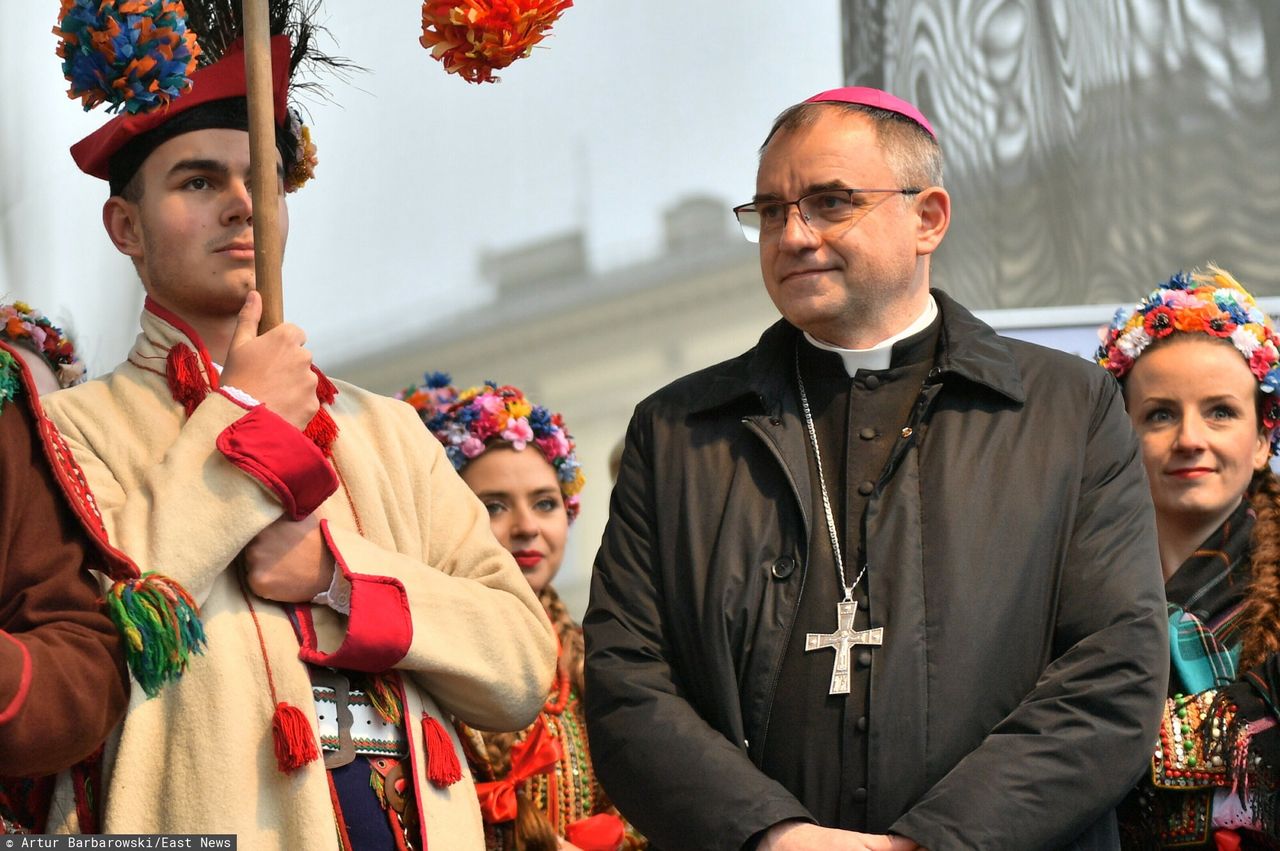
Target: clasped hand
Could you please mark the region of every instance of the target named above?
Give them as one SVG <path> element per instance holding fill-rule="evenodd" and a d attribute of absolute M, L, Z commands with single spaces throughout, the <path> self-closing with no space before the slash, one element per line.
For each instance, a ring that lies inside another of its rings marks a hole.
<path fill-rule="evenodd" d="M 906 837 L 894 835 L 873 835 L 822 827 L 804 822 L 786 822 L 776 825 L 766 832 L 758 847 L 759 851 L 920 851 L 920 846 Z"/>
<path fill-rule="evenodd" d="M 293 603 L 310 602 L 316 595 L 330 588 L 335 568 L 335 561 L 324 541 L 317 517 L 314 513 L 301 520 L 294 521 L 281 517 L 257 534 L 243 550 L 246 579 L 249 588 L 260 597 L 278 602 Z"/>

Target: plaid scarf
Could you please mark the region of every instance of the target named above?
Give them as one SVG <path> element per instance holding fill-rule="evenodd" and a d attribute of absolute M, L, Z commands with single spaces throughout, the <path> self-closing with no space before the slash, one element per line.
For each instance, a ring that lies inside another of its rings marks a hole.
<path fill-rule="evenodd" d="M 1172 663 L 1169 694 L 1192 694 L 1229 684 L 1236 676 L 1241 647 L 1241 618 L 1251 575 L 1250 541 L 1256 515 L 1246 498 L 1227 519 L 1179 569 L 1166 583 Z"/>

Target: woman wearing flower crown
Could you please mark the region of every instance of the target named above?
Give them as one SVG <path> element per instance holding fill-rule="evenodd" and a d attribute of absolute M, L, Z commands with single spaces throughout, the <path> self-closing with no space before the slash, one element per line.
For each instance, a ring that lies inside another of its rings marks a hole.
<path fill-rule="evenodd" d="M 458 393 L 446 374 L 428 374 L 425 385 L 405 390 L 400 396 L 417 408 L 427 426 L 443 444 L 456 469 L 488 509 L 493 533 L 512 554 L 556 627 L 561 647 L 556 679 L 542 713 L 530 728 L 516 733 L 483 733 L 458 725 L 477 784 L 489 849 L 612 851 L 647 847 L 645 842 L 630 831 L 600 787 L 591 763 L 580 699 L 583 686 L 583 634 L 550 584 L 562 564 L 569 525 L 579 513 L 579 494 L 584 482 L 573 441 L 560 416 L 528 401 L 519 389 L 490 382 Z"/>
<path fill-rule="evenodd" d="M 12 344 L 27 366 L 40 395 L 75 385 L 84 380 L 85 367 L 77 355 L 71 341 L 62 330 L 41 313 L 24 302 L 17 301 L 0 305 L 0 337 Z"/>
<path fill-rule="evenodd" d="M 1159 545 L 1169 607 L 1172 668 L 1166 710 L 1151 766 L 1120 810 L 1124 845 L 1131 848 L 1251 849 L 1280 847 L 1280 534 L 1280 481 L 1268 466 L 1280 443 L 1280 335 L 1249 294 L 1226 272 L 1211 265 L 1206 274 L 1176 275 L 1128 311 L 1117 312 L 1096 359 L 1120 380 L 1129 413 L 1138 435 L 1155 506 Z"/>

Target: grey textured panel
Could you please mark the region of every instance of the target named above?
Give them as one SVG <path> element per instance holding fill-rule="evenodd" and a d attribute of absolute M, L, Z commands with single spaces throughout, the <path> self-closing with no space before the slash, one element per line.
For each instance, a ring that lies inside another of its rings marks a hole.
<path fill-rule="evenodd" d="M 974 309 L 1131 301 L 1176 270 L 1215 261 L 1232 271 L 1258 295 L 1280 295 L 1280 2 L 1273 0 L 843 0 L 846 83 L 881 86 L 918 104 L 936 127 L 947 159 L 947 186 L 954 198 L 953 226 L 934 264 L 934 281 Z"/>

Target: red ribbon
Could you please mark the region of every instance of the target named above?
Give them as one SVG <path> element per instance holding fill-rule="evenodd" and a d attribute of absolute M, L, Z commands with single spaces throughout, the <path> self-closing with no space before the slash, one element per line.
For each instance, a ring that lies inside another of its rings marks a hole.
<path fill-rule="evenodd" d="M 601 813 L 569 824 L 566 829 L 566 839 L 575 846 L 585 851 L 618 851 L 622 844 L 625 834 L 625 827 L 621 817 L 612 813 Z"/>
<path fill-rule="evenodd" d="M 511 748 L 511 770 L 503 780 L 478 783 L 476 789 L 485 823 L 498 823 L 515 820 L 517 813 L 516 788 L 519 784 L 536 775 L 550 772 L 562 756 L 561 743 L 549 735 L 544 718 L 540 716 L 526 739 Z"/>

